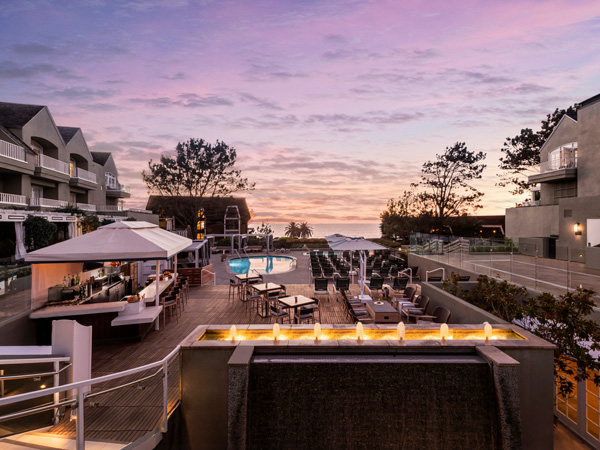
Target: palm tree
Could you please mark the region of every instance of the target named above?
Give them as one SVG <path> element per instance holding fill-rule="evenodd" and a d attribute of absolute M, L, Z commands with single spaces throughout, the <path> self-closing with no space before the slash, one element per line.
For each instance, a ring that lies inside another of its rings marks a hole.
<path fill-rule="evenodd" d="M 313 234 L 313 228 L 309 226 L 307 222 L 302 222 L 299 226 L 299 234 L 301 238 L 310 238 Z"/>
<path fill-rule="evenodd" d="M 299 226 L 299 225 L 292 221 L 285 228 L 285 235 L 288 237 L 292 238 L 296 238 L 300 235 Z"/>

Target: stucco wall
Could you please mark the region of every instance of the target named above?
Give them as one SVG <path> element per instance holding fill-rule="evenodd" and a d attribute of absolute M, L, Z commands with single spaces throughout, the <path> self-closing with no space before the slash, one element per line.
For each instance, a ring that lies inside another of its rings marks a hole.
<path fill-rule="evenodd" d="M 514 241 L 522 237 L 546 237 L 559 234 L 559 205 L 552 205 L 550 206 L 524 207 L 506 209 L 506 236 Z"/>
<path fill-rule="evenodd" d="M 578 196 L 600 196 L 600 179 L 598 176 L 598 169 L 600 166 L 600 101 L 579 110 L 578 114 L 579 130 L 578 144 L 579 148 L 578 153 Z"/>

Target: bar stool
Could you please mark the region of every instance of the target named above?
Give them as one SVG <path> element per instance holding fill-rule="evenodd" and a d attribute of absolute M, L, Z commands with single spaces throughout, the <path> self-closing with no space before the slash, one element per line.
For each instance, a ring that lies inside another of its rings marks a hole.
<path fill-rule="evenodd" d="M 172 309 L 175 308 L 176 322 L 178 325 L 178 318 L 179 314 L 178 309 L 178 304 L 177 306 L 178 301 L 177 294 L 171 294 L 164 297 L 161 301 L 163 308 L 163 326 L 167 327 L 166 326 L 166 312 L 167 308 L 171 309 L 171 316 L 172 314 Z"/>
<path fill-rule="evenodd" d="M 241 289 L 243 285 L 243 284 L 233 279 L 230 279 L 228 301 L 235 301 L 235 297 L 237 293 L 238 299 L 241 299 Z"/>

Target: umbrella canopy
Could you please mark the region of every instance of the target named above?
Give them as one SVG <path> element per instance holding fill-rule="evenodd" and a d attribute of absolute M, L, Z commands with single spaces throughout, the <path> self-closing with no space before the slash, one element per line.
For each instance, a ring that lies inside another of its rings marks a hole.
<path fill-rule="evenodd" d="M 362 237 L 350 237 L 338 234 L 333 234 L 335 235 L 326 236 L 329 246 L 335 251 L 357 251 L 361 252 L 360 257 L 360 277 L 361 295 L 364 295 L 364 283 L 366 276 L 366 257 L 362 252 L 366 251 L 387 250 L 387 247 L 381 245 L 368 240 Z"/>
<path fill-rule="evenodd" d="M 94 261 L 152 260 L 165 260 L 185 249 L 192 244 L 192 240 L 164 230 L 153 224 L 141 221 L 122 221 L 103 226 L 90 233 L 31 252 L 26 255 L 25 261 L 35 263 L 81 262 Z"/>

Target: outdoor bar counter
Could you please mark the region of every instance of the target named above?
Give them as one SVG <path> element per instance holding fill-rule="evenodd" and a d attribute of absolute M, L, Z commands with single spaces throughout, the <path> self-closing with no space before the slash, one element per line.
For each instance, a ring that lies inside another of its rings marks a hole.
<path fill-rule="evenodd" d="M 98 343 L 114 341 L 139 341 L 153 328 L 159 329 L 159 319 L 163 306 L 155 304 L 157 281 L 152 282 L 138 293 L 141 300 L 136 302 L 129 302 L 124 299 L 124 281 L 110 284 L 110 285 L 75 304 L 63 305 L 47 305 L 30 313 L 30 319 L 36 320 L 36 328 L 38 332 L 38 342 L 42 343 L 50 341 L 51 326 L 52 320 L 67 319 L 72 319 L 86 326 L 92 326 L 92 340 Z M 173 282 L 173 278 L 158 281 L 158 289 L 159 297 Z M 119 300 L 99 302 L 95 300 L 108 289 L 113 291 L 112 297 Z"/>

